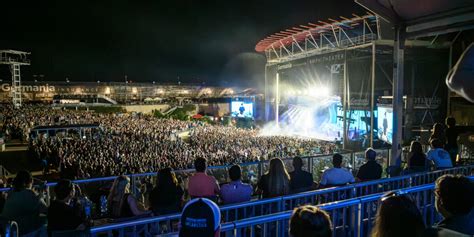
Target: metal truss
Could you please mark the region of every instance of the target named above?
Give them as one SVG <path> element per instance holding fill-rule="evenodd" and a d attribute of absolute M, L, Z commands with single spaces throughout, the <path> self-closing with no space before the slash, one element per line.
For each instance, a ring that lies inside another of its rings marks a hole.
<path fill-rule="evenodd" d="M 279 32 L 272 35 L 259 42 L 256 47 L 256 51 L 265 52 L 267 59 L 269 65 L 286 62 L 333 50 L 338 50 L 355 46 L 369 43 L 375 40 L 379 39 L 379 30 L 378 17 L 370 14 L 362 16 L 354 14 L 352 19 L 341 17 L 341 20 L 327 19 L 331 22 L 318 21 L 318 24 L 310 23 Z"/>
<path fill-rule="evenodd" d="M 21 82 L 20 65 L 30 65 L 30 60 L 26 57 L 31 53 L 13 50 L 0 50 L 0 64 L 9 65 L 11 70 L 12 80 L 11 92 L 13 105 L 17 108 L 21 107 L 22 101 L 22 93 Z"/>

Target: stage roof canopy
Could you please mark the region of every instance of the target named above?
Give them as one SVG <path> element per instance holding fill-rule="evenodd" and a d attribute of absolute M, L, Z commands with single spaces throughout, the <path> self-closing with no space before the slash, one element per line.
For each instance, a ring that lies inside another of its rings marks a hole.
<path fill-rule="evenodd" d="M 264 52 L 265 50 L 272 49 L 274 50 L 282 48 L 290 47 L 294 44 L 297 44 L 309 39 L 316 41 L 315 39 L 319 39 L 320 35 L 334 36 L 340 32 L 335 30 L 341 30 L 349 39 L 349 36 L 356 35 L 360 36 L 364 34 L 362 31 L 376 31 L 377 20 L 375 15 L 370 14 L 362 15 L 353 14 L 350 18 L 341 16 L 335 19 L 331 18 L 324 20 L 320 20 L 317 22 L 310 22 L 306 24 L 293 27 L 273 34 L 258 42 L 255 48 L 256 52 Z"/>
<path fill-rule="evenodd" d="M 407 38 L 430 36 L 470 29 L 474 28 L 474 0 L 408 0 L 355 0 L 357 3 L 394 25 L 406 25 Z"/>

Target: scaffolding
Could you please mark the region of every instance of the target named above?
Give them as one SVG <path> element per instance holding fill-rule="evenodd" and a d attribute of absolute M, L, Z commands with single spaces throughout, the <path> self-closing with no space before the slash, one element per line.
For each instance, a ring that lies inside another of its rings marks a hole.
<path fill-rule="evenodd" d="M 15 108 L 21 107 L 22 101 L 21 73 L 20 66 L 23 65 L 30 65 L 30 61 L 28 58 L 29 52 L 26 52 L 14 50 L 0 50 L 0 64 L 9 65 L 12 77 L 12 83 L 11 90 L 12 102 Z"/>

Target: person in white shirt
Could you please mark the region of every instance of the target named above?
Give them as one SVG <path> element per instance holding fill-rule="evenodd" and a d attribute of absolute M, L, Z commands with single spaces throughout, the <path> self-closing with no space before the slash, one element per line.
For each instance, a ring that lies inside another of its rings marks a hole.
<path fill-rule="evenodd" d="M 322 175 L 322 177 L 319 186 L 320 188 L 324 188 L 328 187 L 345 185 L 346 184 L 355 182 L 355 179 L 353 175 L 350 171 L 346 169 L 341 167 L 343 159 L 342 155 L 338 154 L 334 154 L 333 157 L 332 164 L 333 162 L 333 168 L 325 170 Z"/>
<path fill-rule="evenodd" d="M 437 170 L 441 169 L 452 168 L 453 166 L 450 156 L 450 155 L 447 151 L 443 149 L 443 145 L 441 141 L 438 139 L 432 139 L 431 142 L 431 148 L 429 152 L 427 154 L 427 159 L 431 161 L 434 165 Z"/>

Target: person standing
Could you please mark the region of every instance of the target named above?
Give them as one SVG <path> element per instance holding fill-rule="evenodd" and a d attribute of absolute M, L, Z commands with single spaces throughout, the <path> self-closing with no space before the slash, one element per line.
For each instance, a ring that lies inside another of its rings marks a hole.
<path fill-rule="evenodd" d="M 447 143 L 446 142 L 445 126 L 441 123 L 436 123 L 433 125 L 433 129 L 429 140 L 431 144 L 431 140 L 436 139 L 437 139 L 443 144 Z"/>
<path fill-rule="evenodd" d="M 455 118 L 451 117 L 447 117 L 446 120 L 447 129 L 446 130 L 446 143 L 444 147 L 446 151 L 450 154 L 450 156 L 453 166 L 456 166 L 456 160 L 458 152 L 458 147 L 457 140 L 460 132 L 456 126 L 456 122 Z"/>
<path fill-rule="evenodd" d="M 431 161 L 437 170 L 442 169 L 452 168 L 453 166 L 450 156 L 450 154 L 443 148 L 443 144 L 440 140 L 436 139 L 432 139 L 431 142 L 431 149 L 427 154 L 427 159 Z"/>

